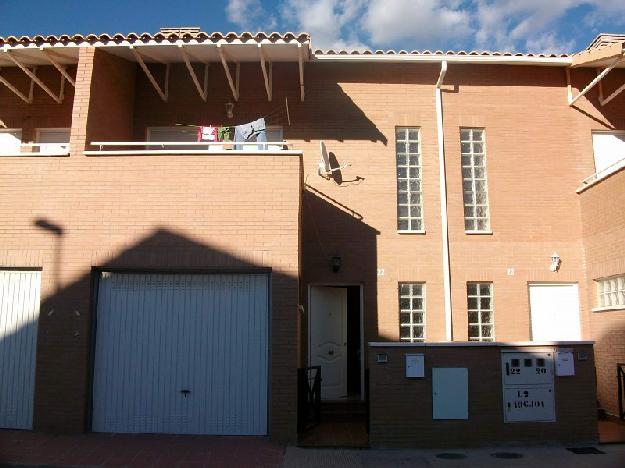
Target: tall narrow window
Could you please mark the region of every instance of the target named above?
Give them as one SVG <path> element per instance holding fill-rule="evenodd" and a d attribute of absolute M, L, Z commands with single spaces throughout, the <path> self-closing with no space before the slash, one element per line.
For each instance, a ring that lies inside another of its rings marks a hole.
<path fill-rule="evenodd" d="M 404 232 L 416 232 L 423 231 L 422 195 L 421 178 L 420 137 L 418 128 L 396 127 L 397 191 L 398 230 Z"/>
<path fill-rule="evenodd" d="M 469 341 L 494 341 L 494 322 L 493 299 L 493 292 L 492 283 L 467 283 L 468 324 L 468 335 Z"/>
<path fill-rule="evenodd" d="M 425 283 L 400 283 L 399 288 L 399 304 L 400 326 L 400 341 L 417 342 L 425 340 Z"/>
<path fill-rule="evenodd" d="M 461 129 L 461 157 L 463 184 L 465 231 L 470 232 L 490 232 L 490 217 L 489 210 L 486 165 L 485 134 L 484 129 Z"/>

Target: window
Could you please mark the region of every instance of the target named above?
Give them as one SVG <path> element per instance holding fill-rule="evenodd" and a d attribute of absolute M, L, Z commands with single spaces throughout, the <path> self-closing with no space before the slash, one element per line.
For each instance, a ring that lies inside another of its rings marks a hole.
<path fill-rule="evenodd" d="M 416 342 L 425 341 L 425 283 L 400 283 L 399 288 L 399 304 L 400 326 L 400 341 Z"/>
<path fill-rule="evenodd" d="M 68 153 L 68 148 L 70 136 L 70 128 L 42 128 L 37 130 L 37 143 L 42 145 L 38 147 L 35 147 L 35 151 L 46 154 L 61 153 Z"/>
<path fill-rule="evenodd" d="M 468 330 L 469 341 L 494 341 L 494 328 L 493 293 L 492 283 L 467 283 Z"/>
<path fill-rule="evenodd" d="M 595 169 L 596 173 L 602 175 L 608 174 L 619 167 L 617 164 L 622 161 L 625 165 L 625 132 L 592 132 Z"/>
<path fill-rule="evenodd" d="M 21 151 L 21 147 L 22 129 L 0 129 L 0 154 L 19 154 Z"/>
<path fill-rule="evenodd" d="M 147 141 L 160 142 L 197 142 L 198 134 L 197 128 L 191 127 L 178 126 L 176 127 L 151 127 L 147 129 Z M 181 145 L 179 146 L 171 145 L 164 148 L 160 146 L 149 146 L 145 149 L 154 150 L 164 149 L 167 150 L 187 150 L 198 149 L 198 147 Z"/>
<path fill-rule="evenodd" d="M 422 201 L 420 144 L 420 136 L 418 128 L 397 127 L 396 132 L 397 189 L 398 231 L 408 231 L 422 232 L 424 228 L 423 224 Z"/>
<path fill-rule="evenodd" d="M 597 281 L 598 308 L 616 308 L 625 307 L 625 275 L 620 275 L 598 280 Z"/>
<path fill-rule="evenodd" d="M 465 231 L 470 232 L 490 232 L 490 216 L 489 211 L 486 166 L 485 135 L 483 129 L 461 129 L 461 157 L 463 184 Z"/>

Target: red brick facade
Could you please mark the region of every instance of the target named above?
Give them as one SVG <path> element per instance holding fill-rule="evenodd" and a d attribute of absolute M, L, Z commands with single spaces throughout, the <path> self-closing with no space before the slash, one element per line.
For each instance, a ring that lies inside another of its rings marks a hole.
<path fill-rule="evenodd" d="M 302 331 L 297 337 L 297 304 L 306 305 L 308 284 L 358 284 L 363 285 L 365 341 L 398 340 L 399 326 L 397 286 L 400 281 L 426 282 L 427 341 L 445 339 L 438 159 L 434 89 L 440 66 L 433 64 L 306 63 L 306 102 L 299 102 L 297 65 L 275 63 L 273 70 L 273 102 L 267 102 L 259 64 L 241 64 L 240 98 L 235 107 L 235 122 L 244 122 L 269 113 L 289 97 L 292 126 L 281 120 L 285 137 L 304 157 L 282 154 L 260 155 L 86 156 L 83 152 L 91 141 L 145 140 L 147 126 L 226 122 L 224 104 L 232 99 L 222 68 L 210 68 L 207 104 L 201 101 L 183 64 L 171 66 L 169 102 L 163 103 L 137 65 L 103 51 L 81 47 L 74 92 L 68 87 L 63 105 L 54 104 L 41 90 L 35 90 L 35 103 L 27 106 L 5 88 L 0 88 L 0 119 L 9 127 L 23 127 L 25 142 L 37 127 L 71 127 L 70 158 L 0 158 L 0 266 L 43 267 L 42 303 L 37 358 L 35 429 L 75 431 L 88 430 L 91 269 L 95 267 L 162 268 L 270 267 L 273 271 L 271 410 L 271 434 L 292 437 L 295 426 L 295 389 L 298 342 L 302 347 L 298 364 L 305 364 L 306 316 L 300 316 Z M 443 91 L 454 340 L 467 340 L 466 281 L 491 281 L 494 285 L 495 335 L 496 340 L 531 340 L 528 282 L 579 282 L 583 338 L 596 338 L 597 315 L 591 313 L 591 266 L 604 260 L 589 247 L 587 224 L 594 221 L 593 193 L 616 186 L 616 177 L 579 196 L 575 191 L 581 180 L 594 172 L 590 130 L 625 127 L 625 93 L 602 109 L 593 91 L 574 108 L 567 106 L 565 73 L 562 67 L 450 64 Z M 422 145 L 425 234 L 397 233 L 395 143 L 395 126 L 418 126 Z M 468 235 L 464 232 L 459 127 L 485 127 L 492 235 Z M 317 176 L 320 139 L 340 164 L 352 163 L 329 181 Z M 54 236 L 34 225 L 39 218 L 63 228 L 63 236 Z M 594 71 L 573 70 L 574 87 L 582 88 L 593 76 Z M 556 274 L 548 270 L 552 251 L 560 253 L 563 265 Z M 617 86 L 625 76 L 621 70 L 609 74 L 605 87 Z M 2 72 L 25 88 L 28 84 L 15 69 Z M 342 270 L 333 274 L 329 263 L 332 256 L 341 256 Z M 52 67 L 40 67 L 39 76 L 57 78 Z M 163 79 L 164 67 L 152 66 L 158 81 Z"/>

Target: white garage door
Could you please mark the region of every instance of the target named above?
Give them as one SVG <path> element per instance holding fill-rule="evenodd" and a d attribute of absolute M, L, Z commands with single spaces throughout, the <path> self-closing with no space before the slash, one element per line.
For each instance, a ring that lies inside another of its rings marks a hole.
<path fill-rule="evenodd" d="M 101 273 L 98 292 L 92 423 L 92 430 L 99 432 L 263 435 L 267 433 L 268 317 L 268 277 L 262 274 L 131 274 Z"/>
<path fill-rule="evenodd" d="M 0 270 L 0 428 L 31 429 L 32 424 L 38 318 L 39 314 L 41 271 Z"/>
<path fill-rule="evenodd" d="M 529 284 L 532 331 L 532 341 L 557 341 L 580 340 L 580 326 L 578 284 Z"/>

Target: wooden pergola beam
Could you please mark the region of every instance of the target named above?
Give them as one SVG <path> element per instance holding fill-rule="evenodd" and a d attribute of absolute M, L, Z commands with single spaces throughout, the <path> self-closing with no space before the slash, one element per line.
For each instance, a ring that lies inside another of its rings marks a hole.
<path fill-rule="evenodd" d="M 263 51 L 262 44 L 258 44 L 260 55 L 260 60 L 264 81 L 266 91 L 268 100 L 270 103 L 272 100 L 272 62 L 267 61 L 264 50 Z"/>
<path fill-rule="evenodd" d="M 0 82 L 8 88 L 12 92 L 27 104 L 32 104 L 33 100 L 33 96 L 34 84 L 32 78 L 30 82 L 29 94 L 30 95 L 26 96 L 21 92 L 12 84 L 2 76 L 0 74 Z M 33 69 L 36 71 L 36 68 Z M 1 72 L 1 67 L 0 70 Z"/>
<path fill-rule="evenodd" d="M 218 49 L 220 58 L 232 93 L 235 101 L 238 101 L 239 97 L 239 85 L 240 65 L 237 61 L 236 66 L 236 85 L 232 77 L 225 52 L 221 46 L 221 44 L 217 44 Z"/>
<path fill-rule="evenodd" d="M 304 102 L 305 95 L 304 84 L 304 78 L 303 59 L 303 55 L 304 49 L 301 43 L 298 43 L 298 56 L 299 72 L 300 94 L 300 98 L 301 102 Z"/>
<path fill-rule="evenodd" d="M 202 100 L 205 102 L 207 101 L 208 72 L 208 65 L 206 62 L 204 65 L 204 73 L 203 86 L 201 86 L 197 76 L 190 61 L 189 56 L 183 45 L 178 45 L 179 49 L 182 55 L 187 69 Z"/>
<path fill-rule="evenodd" d="M 12 55 L 8 50 L 3 50 L 4 54 L 28 76 L 33 81 L 56 102 L 60 104 L 63 100 L 63 87 L 65 78 L 62 74 L 62 80 L 61 91 L 58 96 L 46 85 L 31 71 L 23 64 Z"/>
<path fill-rule="evenodd" d="M 166 63 L 166 71 L 165 78 L 164 91 L 160 86 L 147 66 L 144 61 L 141 55 L 133 45 L 129 47 L 140 66 L 146 75 L 148 79 L 159 95 L 164 102 L 167 102 L 168 96 L 169 79 L 169 75 L 170 65 Z"/>
<path fill-rule="evenodd" d="M 47 59 L 71 85 L 75 87 L 75 80 L 67 72 L 65 66 L 57 62 L 56 59 L 59 56 L 52 51 L 42 47 L 40 47 L 44 54 Z"/>

